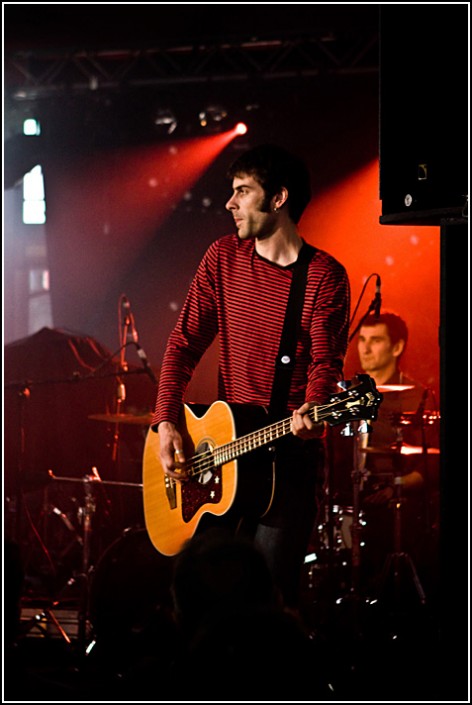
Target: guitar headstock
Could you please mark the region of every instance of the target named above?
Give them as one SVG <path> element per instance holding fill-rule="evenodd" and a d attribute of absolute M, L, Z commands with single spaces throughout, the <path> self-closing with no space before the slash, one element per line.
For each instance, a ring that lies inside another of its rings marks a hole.
<path fill-rule="evenodd" d="M 344 391 L 331 397 L 327 406 L 327 414 L 324 418 L 328 424 L 333 426 L 342 423 L 346 423 L 353 420 L 375 420 L 377 417 L 378 409 L 383 399 L 383 395 L 377 390 L 375 382 L 369 375 L 363 374 L 359 374 L 351 380 L 342 383 L 348 388 Z"/>

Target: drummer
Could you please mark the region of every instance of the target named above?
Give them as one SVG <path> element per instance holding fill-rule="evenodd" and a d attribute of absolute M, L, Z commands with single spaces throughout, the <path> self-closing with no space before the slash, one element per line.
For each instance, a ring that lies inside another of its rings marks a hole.
<path fill-rule="evenodd" d="M 359 360 L 363 371 L 372 377 L 383 396 L 376 421 L 371 424 L 371 432 L 364 436 L 366 446 L 361 461 L 363 465 L 364 477 L 361 504 L 366 514 L 366 551 L 372 561 L 381 560 L 393 549 L 392 503 L 395 493 L 395 482 L 400 482 L 402 502 L 403 549 L 409 552 L 420 549 L 421 538 L 424 534 L 424 514 L 427 465 L 423 451 L 425 447 L 423 418 L 429 394 L 428 389 L 405 374 L 401 368 L 401 361 L 408 342 L 408 329 L 404 320 L 396 313 L 384 312 L 377 315 L 371 314 L 365 318 L 359 330 L 357 344 Z"/>
<path fill-rule="evenodd" d="M 383 400 L 380 406 L 377 419 L 372 426 L 373 430 L 369 435 L 368 445 L 372 447 L 372 454 L 368 453 L 365 466 L 372 474 L 392 471 L 392 458 L 382 455 L 382 450 L 393 450 L 397 443 L 407 443 L 416 447 L 421 447 L 420 421 L 425 408 L 428 389 L 404 373 L 401 368 L 401 361 L 408 342 L 408 329 L 404 320 L 395 313 L 385 312 L 376 316 L 372 314 L 365 319 L 359 331 L 357 344 L 360 363 L 363 371 L 373 378 L 377 387 L 383 394 Z M 423 483 L 423 478 L 418 458 L 409 458 L 403 464 L 408 466 L 402 474 L 402 490 L 418 489 Z M 385 476 L 383 484 L 378 477 L 374 485 L 383 488 L 364 498 L 364 502 L 383 503 L 393 498 L 393 479 Z M 415 416 L 409 415 L 404 412 L 415 412 Z"/>

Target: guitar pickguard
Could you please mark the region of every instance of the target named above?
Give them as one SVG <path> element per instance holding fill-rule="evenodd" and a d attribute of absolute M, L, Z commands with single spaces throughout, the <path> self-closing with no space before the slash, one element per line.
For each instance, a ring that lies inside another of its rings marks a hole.
<path fill-rule="evenodd" d="M 182 500 L 182 518 L 185 523 L 191 521 L 200 508 L 206 504 L 217 504 L 221 501 L 222 495 L 222 468 L 214 466 L 212 453 L 214 445 L 210 441 L 206 440 L 201 442 L 196 449 L 196 454 L 206 456 L 208 456 L 208 462 L 200 472 L 183 483 L 181 492 Z"/>

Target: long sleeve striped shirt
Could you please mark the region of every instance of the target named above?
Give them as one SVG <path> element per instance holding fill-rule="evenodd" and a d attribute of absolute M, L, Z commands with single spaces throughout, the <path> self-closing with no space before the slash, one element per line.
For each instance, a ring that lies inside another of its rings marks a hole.
<path fill-rule="evenodd" d="M 168 340 L 160 375 L 157 399 L 151 426 L 155 430 L 161 421 L 177 422 L 188 384 L 199 361 L 214 339 L 219 334 L 218 398 L 229 403 L 241 403 L 268 406 L 270 401 L 277 357 L 293 272 L 293 265 L 283 267 L 258 256 L 253 239 L 241 240 L 235 235 L 227 235 L 210 245 L 199 266 L 191 285 L 177 323 Z M 349 281 L 344 267 L 329 253 L 315 248 L 309 267 L 298 342 L 287 407 L 290 412 L 308 401 L 324 403 L 333 392 L 338 391 L 336 384 L 341 378 L 348 337 L 350 296 Z"/>

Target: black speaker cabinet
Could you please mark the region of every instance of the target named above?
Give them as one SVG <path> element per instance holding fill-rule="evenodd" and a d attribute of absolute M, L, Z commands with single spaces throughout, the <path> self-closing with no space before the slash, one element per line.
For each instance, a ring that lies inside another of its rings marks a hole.
<path fill-rule="evenodd" d="M 468 25 L 468 4 L 402 4 L 380 5 L 380 198 L 382 202 L 381 224 L 439 224 L 444 217 L 463 216 L 466 209 L 468 189 Z"/>

